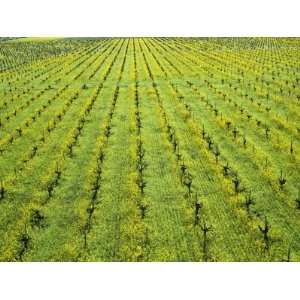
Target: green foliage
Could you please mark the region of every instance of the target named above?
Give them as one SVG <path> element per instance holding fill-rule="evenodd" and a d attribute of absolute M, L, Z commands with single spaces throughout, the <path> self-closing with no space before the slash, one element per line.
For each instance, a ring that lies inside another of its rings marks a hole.
<path fill-rule="evenodd" d="M 0 235 L 0 261 L 299 261 L 300 238 L 298 234 L 300 226 L 299 211 L 299 131 L 300 117 L 299 104 L 300 40 L 296 38 L 103 38 L 45 39 L 26 38 L 2 40 L 0 50 Z"/>

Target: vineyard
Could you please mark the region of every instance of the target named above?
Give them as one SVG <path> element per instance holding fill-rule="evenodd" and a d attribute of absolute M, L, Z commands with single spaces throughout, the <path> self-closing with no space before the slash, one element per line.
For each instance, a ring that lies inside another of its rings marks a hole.
<path fill-rule="evenodd" d="M 300 39 L 296 38 L 43 38 L 1 38 L 0 46 L 0 261 L 293 261 L 300 261 Z"/>

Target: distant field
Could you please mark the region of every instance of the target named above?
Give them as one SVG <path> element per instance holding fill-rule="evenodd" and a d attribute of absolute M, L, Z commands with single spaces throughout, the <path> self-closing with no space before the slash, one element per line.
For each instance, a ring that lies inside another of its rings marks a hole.
<path fill-rule="evenodd" d="M 60 38 L 52 37 L 25 37 L 27 38 L 23 37 L 25 38 L 13 38 L 9 40 L 10 43 L 15 42 L 19 43 L 24 42 L 47 42 L 59 39 Z"/>
<path fill-rule="evenodd" d="M 68 38 L 38 39 L 0 39 L 0 261 L 300 261 L 300 38 Z"/>

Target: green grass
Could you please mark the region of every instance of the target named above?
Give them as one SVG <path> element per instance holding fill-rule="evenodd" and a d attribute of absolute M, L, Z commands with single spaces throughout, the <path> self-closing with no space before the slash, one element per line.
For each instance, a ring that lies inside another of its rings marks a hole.
<path fill-rule="evenodd" d="M 9 40 L 9 42 L 23 43 L 24 42 L 32 42 L 36 43 L 41 42 L 47 42 L 63 38 L 61 37 L 24 37 L 22 38 L 18 38 Z"/>
<path fill-rule="evenodd" d="M 300 196 L 300 138 L 299 39 L 273 38 L 171 38 L 86 39 L 40 38 L 23 38 L 4 41 L 0 53 L 0 234 L 0 261 L 267 261 L 300 260 L 300 210 L 296 201 Z M 245 204 L 250 197 L 253 203 Z"/>

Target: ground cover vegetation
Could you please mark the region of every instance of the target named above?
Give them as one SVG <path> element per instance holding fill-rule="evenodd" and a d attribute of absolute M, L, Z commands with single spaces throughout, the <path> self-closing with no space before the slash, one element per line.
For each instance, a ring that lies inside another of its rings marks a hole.
<path fill-rule="evenodd" d="M 25 38 L 2 38 L 0 45 L 0 261 L 300 261 L 300 39 L 294 38 L 53 38 L 49 39 Z"/>

